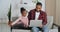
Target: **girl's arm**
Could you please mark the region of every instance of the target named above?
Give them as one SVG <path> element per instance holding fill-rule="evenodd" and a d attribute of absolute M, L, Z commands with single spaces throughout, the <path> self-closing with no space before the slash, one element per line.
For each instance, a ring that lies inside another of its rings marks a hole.
<path fill-rule="evenodd" d="M 11 24 L 12 26 L 18 22 L 20 20 L 21 20 L 20 16 L 18 19 Z"/>

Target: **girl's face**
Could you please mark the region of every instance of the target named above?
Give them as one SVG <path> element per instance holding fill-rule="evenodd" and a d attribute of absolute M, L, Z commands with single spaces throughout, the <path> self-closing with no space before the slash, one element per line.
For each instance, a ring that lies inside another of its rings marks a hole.
<path fill-rule="evenodd" d="M 27 15 L 27 11 L 23 11 L 22 14 L 22 16 L 26 16 Z"/>

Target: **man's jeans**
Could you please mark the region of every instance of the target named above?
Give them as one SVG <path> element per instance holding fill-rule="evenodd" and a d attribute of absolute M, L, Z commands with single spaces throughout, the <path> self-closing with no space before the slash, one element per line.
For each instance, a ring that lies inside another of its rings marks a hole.
<path fill-rule="evenodd" d="M 32 32 L 39 32 L 40 29 L 36 27 L 32 27 Z M 49 30 L 47 26 L 45 26 L 42 28 L 43 32 L 49 32 Z"/>

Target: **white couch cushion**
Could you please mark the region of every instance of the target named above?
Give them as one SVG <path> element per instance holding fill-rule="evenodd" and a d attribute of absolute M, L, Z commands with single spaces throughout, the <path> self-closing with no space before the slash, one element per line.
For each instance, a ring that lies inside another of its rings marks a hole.
<path fill-rule="evenodd" d="M 47 16 L 47 22 L 46 27 L 47 25 L 50 30 L 52 28 L 53 20 L 53 16 Z"/>
<path fill-rule="evenodd" d="M 13 29 L 12 32 L 31 32 L 31 30 L 25 30 L 17 29 Z M 58 32 L 58 29 L 50 29 L 49 32 Z M 39 32 L 41 32 L 40 30 Z"/>
<path fill-rule="evenodd" d="M 13 29 L 12 32 L 32 32 L 29 30 L 25 30 L 17 29 Z"/>
<path fill-rule="evenodd" d="M 50 29 L 49 32 L 58 32 L 58 29 Z"/>

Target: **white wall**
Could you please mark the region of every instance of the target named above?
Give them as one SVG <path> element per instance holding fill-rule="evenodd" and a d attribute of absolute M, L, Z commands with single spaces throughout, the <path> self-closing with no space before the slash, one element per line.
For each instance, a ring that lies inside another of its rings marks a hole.
<path fill-rule="evenodd" d="M 60 0 L 56 0 L 56 22 L 55 23 L 60 26 Z"/>
<path fill-rule="evenodd" d="M 10 0 L 0 0 L 0 18 L 4 18 L 8 15 L 7 14 L 10 4 Z"/>
<path fill-rule="evenodd" d="M 27 9 L 27 11 L 31 11 L 30 10 L 35 8 L 35 4 L 31 2 L 33 1 L 30 0 L 25 0 L 27 1 L 23 0 L 22 0 L 23 2 L 21 3 L 25 3 L 24 2 L 29 4 L 20 4 L 21 1 L 19 0 L 13 0 L 12 3 L 12 17 L 20 16 L 21 15 L 20 12 L 20 8 L 23 7 Z M 39 0 L 39 3 L 40 1 L 43 5 L 42 9 L 43 8 L 42 10 L 45 11 L 45 0 Z"/>
<path fill-rule="evenodd" d="M 12 1 L 9 0 L 0 0 L 0 23 L 3 22 L 7 22 L 7 14 L 10 6 L 10 2 Z"/>
<path fill-rule="evenodd" d="M 20 4 L 20 0 L 0 0 L 0 23 L 3 22 L 4 23 L 8 22 L 7 19 L 8 21 L 7 14 L 9 10 L 10 4 L 12 5 L 12 17 L 20 16 L 20 9 L 22 6 L 25 7 L 29 12 L 30 10 L 35 8 L 35 4 L 34 4 L 29 0 L 24 1 L 24 0 L 23 1 L 23 3 L 26 2 L 29 4 L 25 5 L 27 4 Z M 41 3 L 42 1 L 43 7 L 44 12 L 45 10 L 45 0 L 40 0 Z"/>

